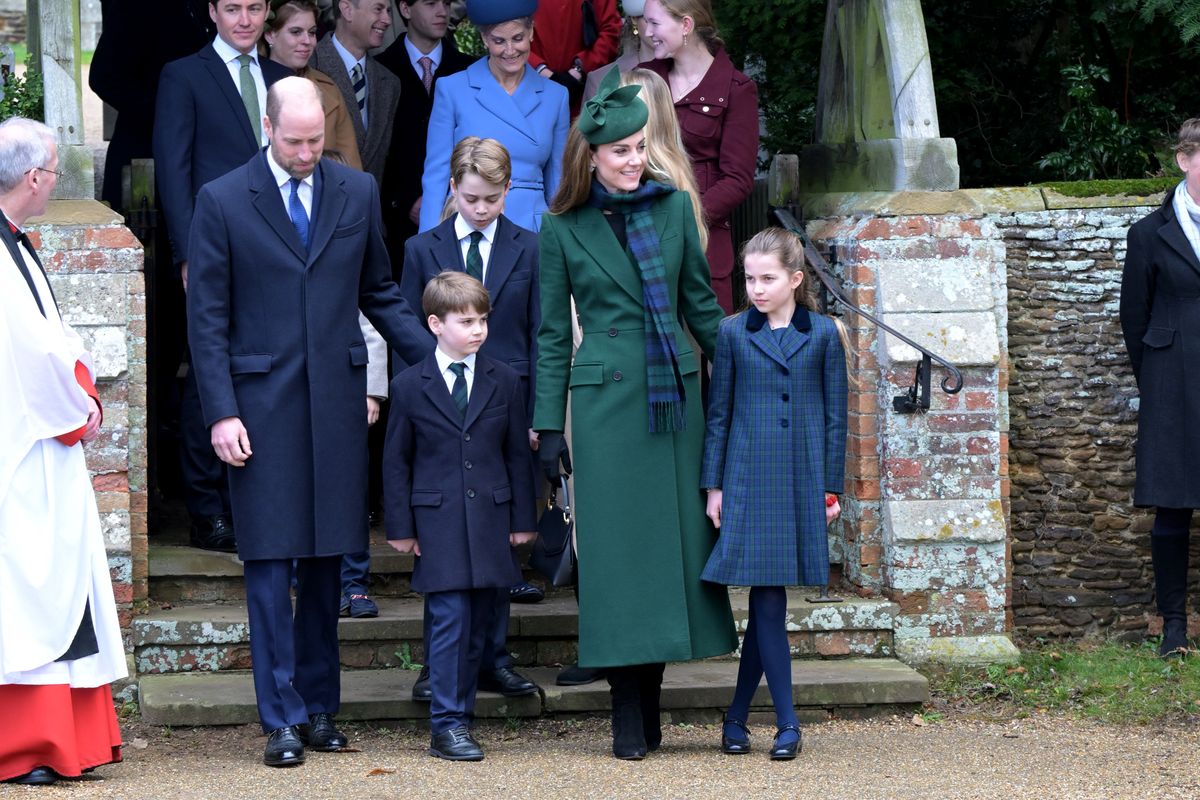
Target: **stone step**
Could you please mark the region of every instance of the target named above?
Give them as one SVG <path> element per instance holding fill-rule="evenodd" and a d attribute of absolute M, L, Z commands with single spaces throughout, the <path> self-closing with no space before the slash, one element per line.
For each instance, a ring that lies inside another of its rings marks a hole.
<path fill-rule="evenodd" d="M 235 554 L 207 551 L 178 543 L 178 537 L 170 537 L 171 543 L 151 543 L 148 555 L 149 595 L 153 602 L 180 603 L 245 602 L 242 564 Z M 410 582 L 414 556 L 399 553 L 387 544 L 380 531 L 373 531 L 371 545 L 371 595 L 377 597 L 413 597 Z M 548 590 L 546 594 L 571 596 L 571 590 L 548 587 L 540 574 L 527 568 L 524 572 L 525 578 Z M 528 563 L 528 546 L 517 549 L 523 565 Z"/>
<path fill-rule="evenodd" d="M 246 669 L 250 667 L 249 634 L 245 604 L 209 603 L 160 608 L 133 620 L 131 634 L 138 674 Z M 893 654 L 892 624 L 898 606 L 884 600 L 851 598 L 837 605 L 808 602 L 804 590 L 789 590 L 789 633 L 794 655 L 799 658 L 856 656 L 889 657 Z M 423 659 L 422 626 L 422 602 L 419 597 L 399 598 L 378 598 L 381 614 L 375 619 L 342 619 L 339 624 L 342 665 L 348 668 L 395 667 Z M 533 605 L 513 604 L 509 632 L 509 648 L 519 666 L 568 664 L 576 659 L 577 609 L 573 596 L 559 594 Z M 729 595 L 739 630 L 744 630 L 747 619 L 747 594 L 735 590 Z"/>
<path fill-rule="evenodd" d="M 834 661 L 793 661 L 794 700 L 802 722 L 910 712 L 929 700 L 928 680 L 911 668 L 893 659 L 846 659 Z M 217 673 L 150 675 L 139 678 L 139 699 L 142 718 L 149 724 L 180 726 L 241 724 L 257 722 L 252 677 L 246 670 Z M 717 722 L 731 698 L 736 679 L 737 663 L 712 660 L 669 665 L 664 679 L 662 705 L 665 720 L 676 723 Z M 554 684 L 555 670 L 537 667 L 525 673 L 542 687 L 542 694 L 512 699 L 481 691 L 476 706 L 477 717 L 497 719 L 604 714 L 609 710 L 609 691 L 606 681 L 575 687 L 559 687 Z M 417 673 L 407 669 L 347 671 L 342 673 L 340 720 L 428 720 L 429 706 L 410 701 L 411 688 Z M 765 682 L 754 696 L 752 707 L 757 713 L 771 709 L 770 699 Z"/>

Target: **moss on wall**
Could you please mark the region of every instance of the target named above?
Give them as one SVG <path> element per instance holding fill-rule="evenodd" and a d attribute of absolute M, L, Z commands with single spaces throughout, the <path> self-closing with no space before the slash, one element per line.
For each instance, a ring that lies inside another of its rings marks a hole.
<path fill-rule="evenodd" d="M 1123 195 L 1144 197 L 1164 192 L 1171 189 L 1179 182 L 1180 178 L 1172 176 L 1159 178 L 1102 180 L 1041 183 L 1036 186 L 1048 188 L 1062 195 L 1073 197 L 1118 196 Z"/>

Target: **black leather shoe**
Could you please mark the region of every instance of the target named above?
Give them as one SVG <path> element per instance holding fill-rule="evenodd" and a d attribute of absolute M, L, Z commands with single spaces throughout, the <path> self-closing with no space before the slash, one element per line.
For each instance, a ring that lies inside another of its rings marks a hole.
<path fill-rule="evenodd" d="M 447 760 L 456 761 L 480 761 L 484 759 L 484 754 L 480 746 L 473 738 L 466 726 L 461 726 L 440 734 L 434 734 L 431 738 L 430 755 Z"/>
<path fill-rule="evenodd" d="M 784 726 L 778 730 L 770 754 L 770 760 L 790 760 L 795 758 L 802 748 L 802 734 L 798 726 L 790 724 Z M 795 731 L 796 739 L 783 743 L 780 742 L 780 736 L 788 731 Z"/>
<path fill-rule="evenodd" d="M 742 721 L 726 717 L 723 722 L 723 727 L 721 741 L 721 749 L 723 753 L 735 755 L 746 754 L 751 751 L 750 738 L 750 732 L 746 724 Z M 743 736 L 733 736 L 729 735 L 731 727 L 740 731 Z"/>
<path fill-rule="evenodd" d="M 432 692 L 430 682 L 430 673 L 428 665 L 424 665 L 421 669 L 412 690 L 412 700 L 416 702 L 422 702 L 427 703 L 432 701 Z"/>
<path fill-rule="evenodd" d="M 538 693 L 538 686 L 509 668 L 501 668 L 479 674 L 477 686 L 478 690 L 498 693 L 506 697 L 517 697 L 530 695 Z"/>
<path fill-rule="evenodd" d="M 237 548 L 234 530 L 230 518 L 225 515 L 219 515 L 206 519 L 193 519 L 191 527 L 189 540 L 191 546 L 203 549 L 222 552 L 236 552 Z"/>
<path fill-rule="evenodd" d="M 509 588 L 509 596 L 510 602 L 522 604 L 532 604 L 540 602 L 545 598 L 545 591 L 539 587 L 524 581 Z"/>
<path fill-rule="evenodd" d="M 598 668 L 586 668 L 573 664 L 562 669 L 556 678 L 556 684 L 560 686 L 573 686 L 589 684 L 605 678 L 605 670 Z"/>
<path fill-rule="evenodd" d="M 1159 655 L 1163 657 L 1181 657 L 1188 653 L 1189 645 L 1186 633 L 1186 624 L 1185 620 L 1172 619 L 1165 621 L 1159 651 Z"/>
<path fill-rule="evenodd" d="M 347 746 L 348 738 L 336 727 L 332 714 L 326 713 L 311 714 L 309 724 L 297 726 L 297 732 L 300 740 L 304 746 L 313 750 L 324 752 L 334 752 Z"/>
<path fill-rule="evenodd" d="M 273 767 L 285 767 L 303 764 L 305 760 L 304 748 L 296 728 L 292 725 L 270 731 L 264 754 L 263 761 L 265 765 Z"/>
<path fill-rule="evenodd" d="M 26 774 L 5 780 L 4 783 L 9 783 L 21 785 L 38 786 L 52 785 L 58 781 L 58 774 L 48 767 L 37 767 Z"/>

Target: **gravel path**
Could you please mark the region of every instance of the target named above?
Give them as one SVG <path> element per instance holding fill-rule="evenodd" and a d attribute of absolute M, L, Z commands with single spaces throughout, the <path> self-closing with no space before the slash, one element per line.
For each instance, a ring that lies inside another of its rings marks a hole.
<path fill-rule="evenodd" d="M 822 798 L 886 798 L 890 800 L 937 798 L 1200 798 L 1200 732 L 1191 727 L 1138 728 L 1045 718 L 1010 722 L 949 721 L 921 726 L 899 719 L 826 723 L 807 727 L 803 754 L 794 762 L 771 763 L 761 751 L 769 743 L 770 727 L 754 726 L 754 744 L 760 751 L 744 757 L 726 757 L 717 752 L 718 726 L 670 726 L 661 751 L 640 762 L 618 762 L 609 755 L 608 727 L 601 719 L 578 722 L 540 721 L 517 726 L 481 725 L 479 737 L 488 757 L 480 764 L 449 764 L 426 756 L 427 734 L 383 728 L 348 727 L 356 752 L 310 755 L 306 766 L 274 771 L 259 764 L 264 740 L 253 726 L 168 731 L 136 724 L 126 727 L 126 762 L 97 770 L 102 779 L 65 783 L 46 789 L 0 786 L 0 797 L 142 798 L 204 800 L 223 798 L 413 798 L 500 798 L 518 800 L 537 798 Z"/>

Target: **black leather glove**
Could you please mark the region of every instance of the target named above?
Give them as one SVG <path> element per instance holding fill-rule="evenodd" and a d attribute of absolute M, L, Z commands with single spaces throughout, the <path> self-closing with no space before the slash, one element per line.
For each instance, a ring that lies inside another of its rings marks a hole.
<path fill-rule="evenodd" d="M 560 476 L 564 474 L 569 475 L 573 472 L 569 451 L 564 435 L 560 432 L 539 432 L 539 438 L 538 457 L 540 466 L 547 480 L 554 485 L 559 484 Z"/>
<path fill-rule="evenodd" d="M 575 79 L 568 70 L 561 72 L 553 72 L 550 77 L 551 80 L 565 87 L 568 91 L 569 99 L 571 103 L 575 103 L 577 99 L 581 99 L 584 89 L 584 81 Z"/>

